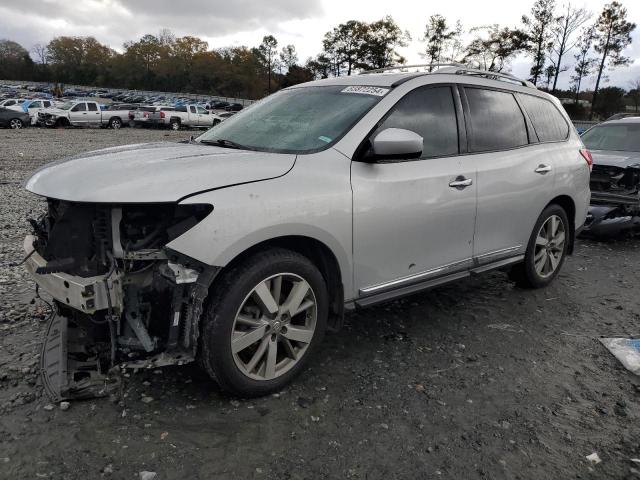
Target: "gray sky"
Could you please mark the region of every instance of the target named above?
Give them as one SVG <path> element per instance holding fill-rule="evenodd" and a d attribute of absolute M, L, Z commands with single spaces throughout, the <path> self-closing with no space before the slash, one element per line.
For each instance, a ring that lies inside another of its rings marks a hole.
<path fill-rule="evenodd" d="M 290 43 L 296 45 L 301 61 L 320 52 L 324 33 L 340 23 L 352 19 L 373 21 L 390 14 L 402 28 L 409 31 L 413 39 L 409 46 L 401 50 L 410 63 L 421 63 L 420 51 L 425 47 L 421 40 L 428 17 L 436 12 L 444 15 L 452 25 L 460 18 L 465 28 L 495 23 L 511 26 L 519 25 L 521 14 L 527 13 L 533 1 L 461 0 L 446 2 L 417 2 L 413 0 L 354 0 L 350 1 L 332 0 L 84 0 L 0 0 L 0 38 L 11 38 L 29 49 L 36 43 L 46 43 L 56 35 L 91 36 L 121 52 L 124 41 L 136 39 L 146 33 L 156 33 L 163 28 L 170 28 L 177 36 L 190 35 L 199 36 L 209 42 L 210 47 L 245 45 L 257 46 L 265 34 L 273 34 L 282 46 Z M 629 88 L 629 81 L 640 80 L 640 32 L 638 27 L 633 35 L 634 41 L 624 54 L 636 60 L 631 66 L 610 71 L 608 84 Z M 640 0 L 620 0 L 628 11 L 628 19 L 640 25 Z M 572 0 L 573 4 L 583 6 L 594 13 L 594 20 L 607 2 L 600 0 Z M 511 72 L 526 78 L 530 65 L 528 58 L 520 57 L 512 61 Z M 571 72 L 561 74 L 560 87 L 567 87 Z M 596 79 L 588 79 L 585 88 L 592 87 Z M 567 60 L 572 63 L 571 52 Z"/>

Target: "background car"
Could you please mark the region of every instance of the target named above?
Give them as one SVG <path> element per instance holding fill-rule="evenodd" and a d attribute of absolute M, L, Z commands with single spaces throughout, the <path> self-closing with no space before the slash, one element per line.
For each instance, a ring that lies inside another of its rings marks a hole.
<path fill-rule="evenodd" d="M 2 107 L 0 107 L 0 127 L 5 127 L 13 129 L 20 129 L 27 126 L 31 124 L 31 119 L 28 113 L 22 111 L 18 111 Z"/>

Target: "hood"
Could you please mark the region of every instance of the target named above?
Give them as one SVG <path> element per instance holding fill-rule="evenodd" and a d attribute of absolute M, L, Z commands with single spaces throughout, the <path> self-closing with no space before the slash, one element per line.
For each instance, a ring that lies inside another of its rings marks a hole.
<path fill-rule="evenodd" d="M 192 194 L 233 185 L 269 179 L 284 175 L 294 166 L 296 156 L 292 154 L 278 154 L 238 150 L 206 145 L 162 142 L 158 143 L 123 146 L 104 149 L 48 164 L 35 172 L 25 183 L 25 188 L 38 195 L 67 201 L 101 203 L 143 203 L 174 202 Z"/>
<path fill-rule="evenodd" d="M 40 112 L 47 114 L 50 114 L 59 116 L 61 115 L 65 116 L 68 112 L 68 110 L 64 110 L 56 107 L 49 107 L 47 108 L 39 109 L 39 113 Z"/>
<path fill-rule="evenodd" d="M 640 152 L 611 151 L 597 150 L 591 150 L 594 164 L 599 165 L 612 166 L 624 168 L 634 164 L 640 164 Z"/>

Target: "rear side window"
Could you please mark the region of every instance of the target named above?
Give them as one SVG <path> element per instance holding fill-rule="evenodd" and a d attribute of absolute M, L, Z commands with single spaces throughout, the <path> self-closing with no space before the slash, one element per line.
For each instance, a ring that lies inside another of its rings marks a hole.
<path fill-rule="evenodd" d="M 566 139 L 569 133 L 569 128 L 566 121 L 556 107 L 548 100 L 530 95 L 522 94 L 518 94 L 519 98 L 528 114 L 538 137 L 541 142 L 548 142 L 561 141 Z"/>
<path fill-rule="evenodd" d="M 469 148 L 471 152 L 492 151 L 519 147 L 528 144 L 528 139 L 525 119 L 512 93 L 476 88 L 464 88 L 468 100 L 470 113 L 471 133 L 469 140 Z"/>
<path fill-rule="evenodd" d="M 85 111 L 87 110 L 86 105 L 85 103 L 81 103 L 77 104 L 70 110 L 74 112 Z"/>
<path fill-rule="evenodd" d="M 388 128 L 399 128 L 413 131 L 423 138 L 423 151 L 421 159 L 458 154 L 458 135 L 456 113 L 452 92 L 449 86 L 441 87 L 422 87 L 412 91 L 406 95 L 395 105 L 390 114 L 372 136 L 373 139 L 377 133 Z"/>
<path fill-rule="evenodd" d="M 93 103 L 88 103 L 88 110 L 91 111 L 98 111 L 98 107 L 97 104 Z"/>

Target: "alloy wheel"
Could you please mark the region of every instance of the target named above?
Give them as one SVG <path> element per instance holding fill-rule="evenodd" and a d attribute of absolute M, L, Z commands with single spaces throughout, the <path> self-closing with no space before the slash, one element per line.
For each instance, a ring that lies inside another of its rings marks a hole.
<path fill-rule="evenodd" d="M 314 336 L 317 319 L 317 304 L 315 295 L 309 283 L 300 276 L 290 273 L 282 273 L 267 278 L 254 287 L 244 300 L 236 315 L 232 329 L 231 348 L 235 364 L 244 375 L 255 380 L 271 380 L 282 375 L 291 369 L 302 359 Z"/>
<path fill-rule="evenodd" d="M 22 121 L 18 119 L 12 119 L 10 122 L 10 128 L 13 129 L 21 129 L 23 125 L 22 126 Z"/>
<path fill-rule="evenodd" d="M 121 127 L 121 122 L 118 120 L 113 120 L 111 123 L 112 130 L 113 129 L 120 129 Z"/>
<path fill-rule="evenodd" d="M 564 223 L 560 217 L 556 215 L 551 215 L 542 225 L 537 235 L 536 240 L 534 256 L 534 263 L 536 272 L 544 279 L 554 274 L 562 260 L 565 248 L 566 232 Z"/>

